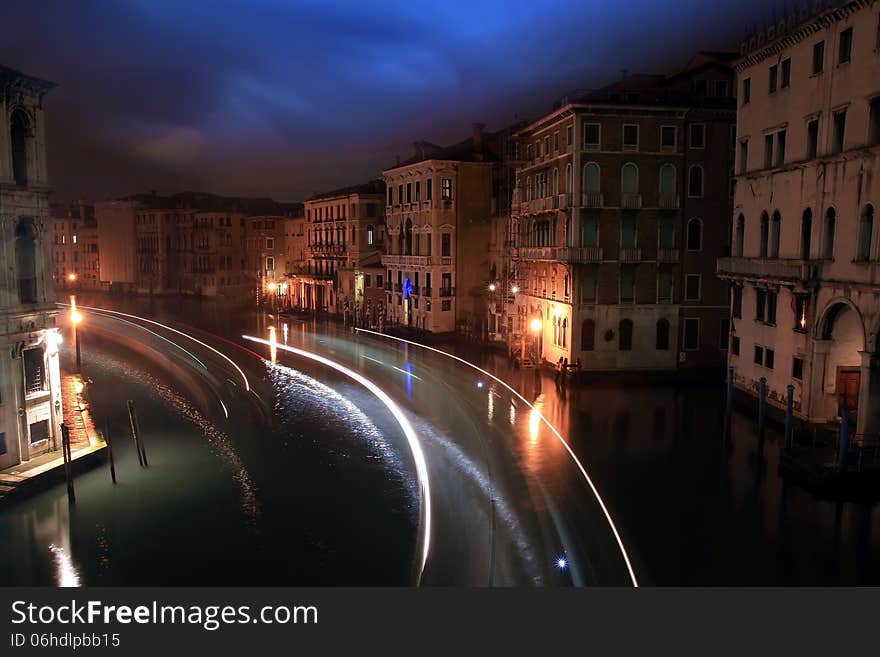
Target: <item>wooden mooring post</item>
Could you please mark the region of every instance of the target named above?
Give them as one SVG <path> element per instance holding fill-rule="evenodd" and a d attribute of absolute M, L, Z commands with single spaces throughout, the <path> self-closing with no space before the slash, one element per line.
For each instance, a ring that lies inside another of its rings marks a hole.
<path fill-rule="evenodd" d="M 111 437 L 110 438 L 109 421 L 105 425 L 105 441 L 107 445 L 109 458 L 111 478 L 114 484 L 118 483 L 115 468 L 115 464 L 113 451 Z"/>
<path fill-rule="evenodd" d="M 134 405 L 132 400 L 128 400 L 127 404 L 131 428 L 138 456 L 139 464 L 143 467 L 148 467 L 147 458 L 143 444 L 143 440 L 140 432 L 135 410 Z"/>

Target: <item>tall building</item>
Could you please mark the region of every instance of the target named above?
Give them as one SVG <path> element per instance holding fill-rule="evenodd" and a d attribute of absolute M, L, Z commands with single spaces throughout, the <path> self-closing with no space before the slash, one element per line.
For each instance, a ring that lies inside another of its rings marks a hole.
<path fill-rule="evenodd" d="M 298 288 L 296 294 L 303 308 L 337 314 L 366 312 L 368 304 L 370 312 L 379 312 L 373 306 L 382 300 L 382 272 L 380 258 L 384 235 L 384 183 L 380 179 L 366 183 L 315 195 L 304 202 L 309 256 L 306 265 L 306 270 L 294 283 Z"/>
<path fill-rule="evenodd" d="M 285 224 L 286 218 L 282 215 L 258 215 L 249 217 L 245 220 L 246 228 L 246 269 L 251 285 L 251 291 L 258 304 L 266 302 L 281 304 L 287 297 L 285 241 Z"/>
<path fill-rule="evenodd" d="M 93 204 L 81 200 L 65 205 L 52 207 L 54 229 L 53 246 L 53 277 L 56 287 L 68 291 L 100 289 L 98 235 Z"/>
<path fill-rule="evenodd" d="M 484 134 L 482 124 L 475 124 L 471 138 L 448 147 L 442 147 L 422 141 L 415 144 L 416 152 L 412 158 L 384 171 L 387 194 L 385 207 L 387 239 L 382 262 L 387 271 L 385 280 L 387 316 L 394 323 L 440 333 L 456 331 L 484 337 L 487 329 L 487 277 L 490 268 L 488 248 L 491 230 L 491 219 L 498 205 L 499 134 Z"/>
<path fill-rule="evenodd" d="M 52 262 L 53 228 L 48 197 L 49 193 L 46 158 L 44 95 L 56 85 L 0 66 L 0 116 L 3 120 L 0 136 L 0 248 L 3 276 L 0 288 L 0 469 L 29 460 L 60 445 L 60 427 L 62 416 L 58 346 L 61 336 L 57 327 Z"/>
<path fill-rule="evenodd" d="M 762 378 L 766 380 L 769 404 L 784 405 L 789 384 L 793 386 L 795 415 L 818 424 L 837 420 L 844 406 L 854 423 L 857 441 L 875 441 L 880 431 L 880 371 L 878 367 L 878 332 L 880 328 L 880 244 L 875 217 L 880 200 L 880 3 L 861 0 L 843 3 L 804 20 L 753 38 L 735 65 L 740 93 L 737 126 L 737 163 L 732 256 L 719 261 L 718 274 L 732 284 L 732 324 L 729 363 L 734 369 L 737 388 L 756 395 Z"/>
<path fill-rule="evenodd" d="M 731 204 L 730 174 L 732 165 L 735 106 L 730 54 L 700 53 L 675 75 L 633 75 L 599 90 L 576 92 L 558 102 L 556 109 L 517 132 L 517 182 L 510 219 L 515 272 L 503 291 L 516 297 L 508 337 L 510 348 L 530 360 L 580 362 L 584 371 L 671 371 L 723 366 L 728 334 L 727 287 L 714 276 L 716 259 L 725 253 Z"/>

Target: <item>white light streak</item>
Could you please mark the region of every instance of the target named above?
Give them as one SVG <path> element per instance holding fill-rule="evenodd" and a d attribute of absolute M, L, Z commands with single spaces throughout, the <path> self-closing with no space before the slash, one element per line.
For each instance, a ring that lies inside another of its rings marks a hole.
<path fill-rule="evenodd" d="M 216 349 L 192 336 L 170 326 L 148 319 L 135 315 L 107 309 L 79 306 L 79 310 L 97 311 L 127 317 L 155 325 L 187 338 L 213 352 L 225 360 L 237 370 L 244 382 L 246 391 L 250 391 L 250 387 L 249 382 L 246 376 L 239 366 L 226 355 Z"/>
<path fill-rule="evenodd" d="M 580 460 L 558 430 L 538 410 L 538 415 L 564 447 L 577 466 L 592 492 L 600 507 L 611 529 L 617 543 L 632 582 L 633 586 L 638 587 L 638 581 L 629 557 L 618 530 L 602 497 Z M 453 354 L 416 342 L 366 329 L 357 328 L 356 332 L 361 332 L 423 348 L 455 360 L 476 370 L 491 378 L 503 386 L 530 408 L 534 410 L 534 406 L 523 396 L 501 379 L 476 365 Z"/>
<path fill-rule="evenodd" d="M 421 519 L 420 526 L 420 560 L 417 579 L 417 584 L 421 580 L 430 550 L 432 514 L 431 509 L 431 499 L 427 465 L 420 442 L 412 426 L 400 407 L 377 385 L 362 375 L 337 362 L 312 352 L 286 345 L 277 345 L 277 348 L 318 362 L 338 371 L 361 384 L 376 396 L 392 414 L 404 433 L 412 453 L 419 482 Z M 269 341 L 264 339 L 242 334 L 243 339 L 269 346 Z"/>
<path fill-rule="evenodd" d="M 229 416 L 227 408 L 222 400 L 218 400 L 226 417 L 228 420 Z"/>

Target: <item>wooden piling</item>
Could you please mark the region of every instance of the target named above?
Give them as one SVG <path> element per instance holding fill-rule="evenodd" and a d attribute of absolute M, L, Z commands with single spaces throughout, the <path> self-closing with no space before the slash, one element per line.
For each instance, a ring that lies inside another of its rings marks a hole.
<path fill-rule="evenodd" d="M 107 445 L 109 458 L 110 468 L 111 477 L 114 484 L 116 484 L 117 480 L 115 468 L 114 456 L 113 451 L 109 428 L 109 423 L 105 423 L 105 441 Z"/>
<path fill-rule="evenodd" d="M 140 446 L 140 439 L 135 416 L 134 408 L 132 399 L 127 401 L 127 406 L 133 440 L 135 444 L 138 459 L 140 467 L 145 467 Z"/>

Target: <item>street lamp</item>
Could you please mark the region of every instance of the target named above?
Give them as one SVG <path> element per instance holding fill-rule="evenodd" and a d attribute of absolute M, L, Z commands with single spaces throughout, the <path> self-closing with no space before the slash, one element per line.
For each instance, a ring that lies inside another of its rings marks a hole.
<path fill-rule="evenodd" d="M 70 272 L 67 276 L 68 281 L 72 284 L 76 282 L 77 278 L 77 274 L 74 272 Z"/>
<path fill-rule="evenodd" d="M 78 335 L 78 326 L 83 318 L 82 314 L 77 310 L 75 295 L 70 295 L 70 319 L 73 326 L 73 332 L 75 345 L 76 359 L 76 368 L 78 374 L 81 370 L 81 358 L 80 341 Z"/>
<path fill-rule="evenodd" d="M 269 285 L 267 287 L 271 297 L 271 307 L 273 312 L 275 311 L 276 299 L 275 301 L 277 285 L 274 281 L 267 284 Z"/>
<path fill-rule="evenodd" d="M 494 292 L 496 291 L 496 287 L 495 283 L 490 283 L 488 287 L 488 288 L 490 292 Z"/>
<path fill-rule="evenodd" d="M 518 293 L 519 292 L 519 288 L 516 284 L 511 287 L 511 291 L 514 295 Z"/>

